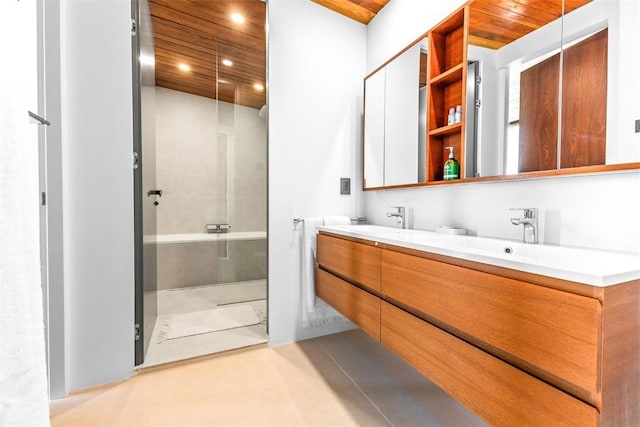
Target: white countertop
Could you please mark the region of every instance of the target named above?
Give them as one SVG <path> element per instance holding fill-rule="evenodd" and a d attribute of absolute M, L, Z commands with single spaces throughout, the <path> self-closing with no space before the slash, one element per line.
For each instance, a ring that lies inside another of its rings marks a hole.
<path fill-rule="evenodd" d="M 515 241 L 469 236 L 451 235 L 419 230 L 408 230 L 372 225 L 347 225 L 343 226 L 321 226 L 317 229 L 337 234 L 389 244 L 517 270 L 600 287 L 608 286 L 633 280 L 640 279 L 640 254 L 634 253 L 597 250 L 584 248 L 535 244 L 526 244 Z"/>

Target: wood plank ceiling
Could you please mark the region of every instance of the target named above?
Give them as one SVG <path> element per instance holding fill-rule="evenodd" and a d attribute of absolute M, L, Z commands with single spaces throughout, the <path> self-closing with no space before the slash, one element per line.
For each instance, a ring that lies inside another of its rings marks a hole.
<path fill-rule="evenodd" d="M 266 6 L 262 0 L 148 0 L 154 29 L 156 85 L 201 96 L 259 109 L 266 104 L 266 30 Z M 232 22 L 231 17 L 232 13 L 239 13 L 245 18 L 243 23 Z M 180 63 L 189 66 L 188 72 L 179 68 Z M 223 60 L 231 60 L 232 66 L 223 65 Z M 263 89 L 255 89 L 258 83 Z"/>
<path fill-rule="evenodd" d="M 363 24 L 367 25 L 388 2 L 390 0 L 311 0 L 314 2 L 322 6 L 326 7 Z"/>
<path fill-rule="evenodd" d="M 495 49 L 500 48 L 553 21 L 562 15 L 562 2 L 558 0 L 475 0 L 470 4 L 469 25 L 469 44 Z M 565 13 L 568 13 L 585 4 L 592 0 L 564 0 Z"/>
<path fill-rule="evenodd" d="M 149 0 L 155 37 L 155 53 L 156 85 L 180 91 L 259 109 L 266 104 L 266 6 L 263 0 Z M 469 40 L 470 44 L 497 49 L 556 19 L 561 15 L 562 5 L 561 0 L 476 0 L 470 3 L 470 17 Z M 390 0 L 311 0 L 361 23 L 368 24 Z M 570 12 L 591 0 L 565 0 L 565 13 Z M 241 13 L 245 20 L 241 25 L 231 20 L 231 13 Z M 179 64 L 189 65 L 190 71 L 179 70 Z M 222 60 L 231 60 L 232 66 L 223 65 Z M 262 90 L 255 89 L 256 84 L 262 85 Z"/>

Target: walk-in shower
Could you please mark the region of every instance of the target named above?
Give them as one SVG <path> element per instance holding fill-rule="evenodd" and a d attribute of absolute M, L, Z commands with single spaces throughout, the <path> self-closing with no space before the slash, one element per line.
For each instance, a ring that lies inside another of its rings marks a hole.
<path fill-rule="evenodd" d="M 242 3 L 246 10 L 247 22 L 237 27 L 228 22 L 227 10 L 233 3 L 229 1 L 196 1 L 198 8 L 183 4 L 149 0 L 149 9 L 153 26 L 154 44 L 155 85 L 147 112 L 153 116 L 153 153 L 146 153 L 141 165 L 144 171 L 146 162 L 153 162 L 155 188 L 143 189 L 141 195 L 147 211 L 153 209 L 155 230 L 145 230 L 143 251 L 155 256 L 155 299 L 157 314 L 154 330 L 145 332 L 150 343 L 143 365 L 150 365 L 266 342 L 267 248 L 267 169 L 266 118 L 260 112 L 265 105 L 265 4 L 259 0 L 248 0 Z"/>
<path fill-rule="evenodd" d="M 156 200 L 157 236 L 146 243 L 157 248 L 158 319 L 145 365 L 159 363 L 178 357 L 175 352 L 195 355 L 255 344 L 266 341 L 266 140 L 266 121 L 258 116 L 259 110 L 157 86 L 155 96 L 156 140 L 156 184 L 163 194 Z"/>

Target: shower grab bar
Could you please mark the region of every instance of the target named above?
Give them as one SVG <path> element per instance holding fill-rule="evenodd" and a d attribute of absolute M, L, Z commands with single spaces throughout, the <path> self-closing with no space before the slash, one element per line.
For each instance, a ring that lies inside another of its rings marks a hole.
<path fill-rule="evenodd" d="M 366 222 L 366 218 L 362 217 L 357 217 L 359 218 L 350 218 L 351 223 L 352 222 L 359 223 L 364 223 Z M 293 224 L 296 225 L 301 222 L 304 222 L 304 218 L 296 217 L 294 217 L 293 220 Z"/>

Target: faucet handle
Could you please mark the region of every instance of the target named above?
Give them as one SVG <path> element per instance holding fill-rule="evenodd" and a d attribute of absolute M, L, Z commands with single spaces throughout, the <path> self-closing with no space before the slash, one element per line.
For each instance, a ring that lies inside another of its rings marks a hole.
<path fill-rule="evenodd" d="M 398 211 L 398 213 L 402 213 L 404 211 L 405 207 L 403 206 L 393 206 L 390 208 L 395 209 L 399 210 Z"/>
<path fill-rule="evenodd" d="M 509 208 L 509 210 L 519 210 L 523 211 L 524 215 L 524 218 L 527 218 L 532 219 L 537 218 L 537 208 Z"/>

